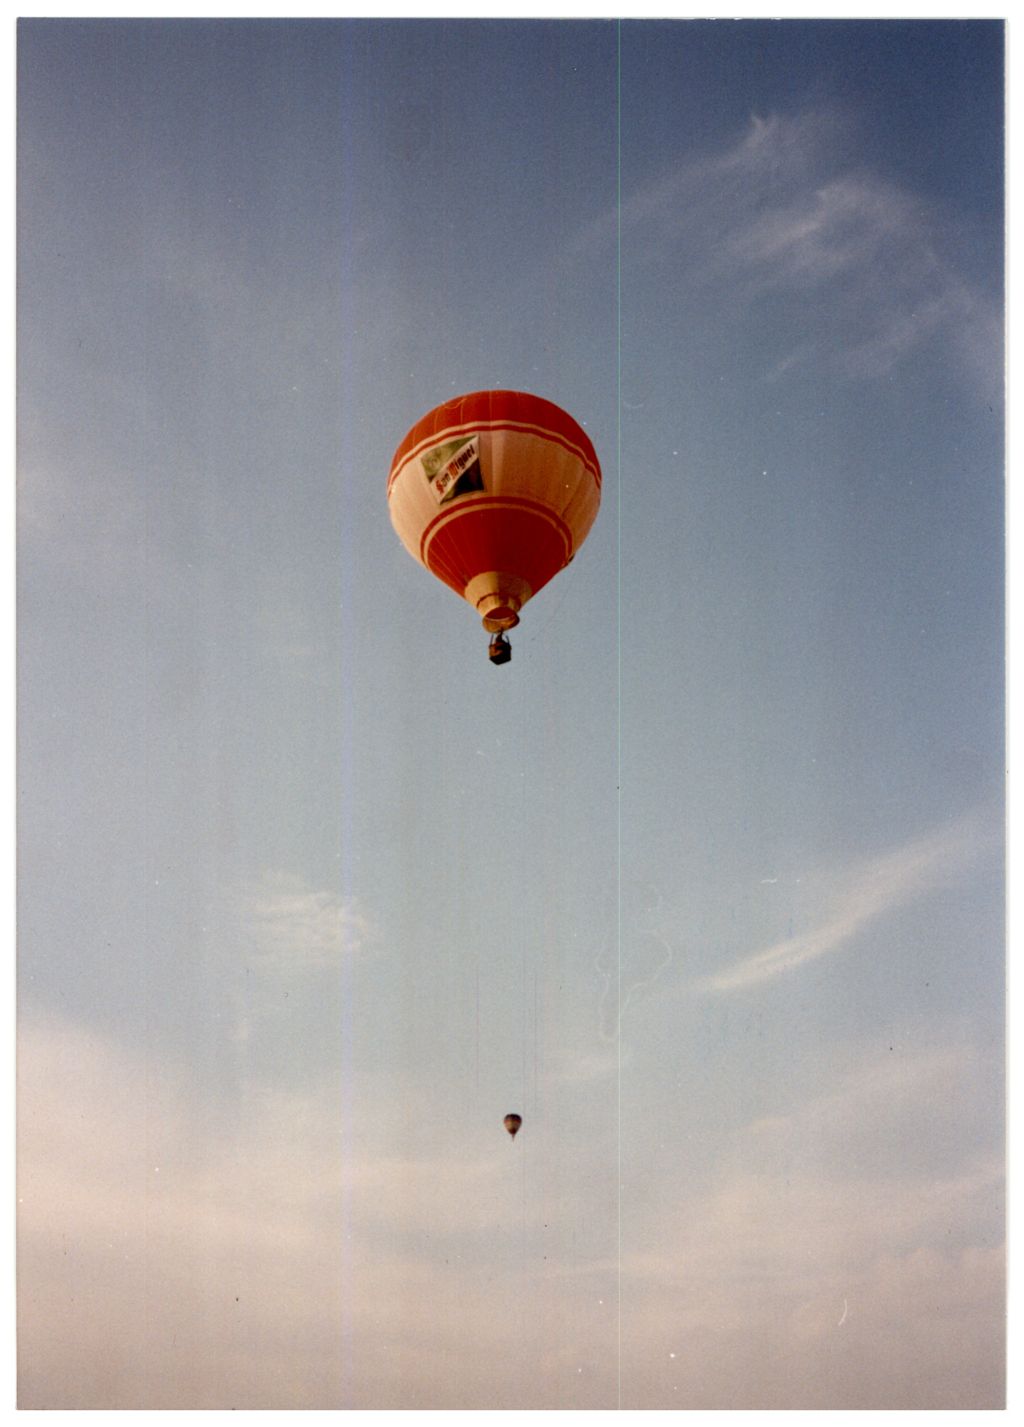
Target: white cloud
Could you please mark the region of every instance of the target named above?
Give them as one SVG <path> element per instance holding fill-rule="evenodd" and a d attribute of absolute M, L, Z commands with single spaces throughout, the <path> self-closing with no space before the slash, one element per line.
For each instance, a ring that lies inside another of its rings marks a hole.
<path fill-rule="evenodd" d="M 698 983 L 699 990 L 718 992 L 741 990 L 791 971 L 804 964 L 846 947 L 864 926 L 949 878 L 958 878 L 993 842 L 993 835 L 979 816 L 972 815 L 838 875 L 828 897 L 828 909 L 820 921 L 805 932 L 772 944 Z"/>
<path fill-rule="evenodd" d="M 836 280 L 840 274 L 884 258 L 887 244 L 901 240 L 914 224 L 913 206 L 903 194 L 865 176 L 845 175 L 832 179 L 818 187 L 761 209 L 736 226 L 728 239 L 731 262 L 759 273 L 764 284 L 818 285 Z M 924 253 L 925 266 L 932 269 L 935 259 Z"/>
<path fill-rule="evenodd" d="M 628 1067 L 632 1058 L 629 1051 L 621 1048 L 621 1042 L 616 1040 L 614 1046 L 605 1046 L 598 1050 L 583 1049 L 574 1045 L 561 1047 L 553 1057 L 556 1073 L 563 1083 L 582 1086 L 598 1083 L 615 1077 Z"/>
<path fill-rule="evenodd" d="M 375 939 L 373 926 L 357 901 L 329 890 L 312 888 L 299 877 L 283 873 L 267 873 L 259 884 L 249 890 L 243 899 L 241 918 L 254 960 L 264 969 L 290 972 L 335 967 L 343 958 L 363 951 Z"/>
<path fill-rule="evenodd" d="M 766 375 L 777 378 L 795 367 L 826 361 L 837 374 L 856 380 L 886 375 L 916 350 L 941 337 L 943 354 L 955 354 L 961 373 L 990 395 L 998 389 L 1001 368 L 1000 315 L 996 301 L 966 281 L 940 252 L 939 235 L 952 216 L 931 212 L 919 197 L 855 163 L 852 127 L 839 112 L 810 111 L 790 116 L 753 117 L 746 133 L 729 149 L 686 158 L 662 176 L 625 196 L 620 212 L 624 262 L 670 268 L 664 287 L 666 302 L 713 298 L 717 322 L 743 322 L 765 299 L 775 301 L 779 331 L 798 326 L 802 335 L 767 360 Z M 616 241 L 618 215 L 608 214 L 579 238 L 583 250 Z"/>

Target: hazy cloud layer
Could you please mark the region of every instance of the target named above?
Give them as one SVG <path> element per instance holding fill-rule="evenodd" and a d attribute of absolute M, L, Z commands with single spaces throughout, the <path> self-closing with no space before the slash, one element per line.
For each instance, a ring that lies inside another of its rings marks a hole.
<path fill-rule="evenodd" d="M 547 1263 L 544 1232 L 571 1207 L 550 1160 L 531 1164 L 529 1198 L 521 1146 L 496 1140 L 483 1151 L 458 1134 L 396 1154 L 395 1115 L 428 1110 L 426 1094 L 409 1085 L 409 1104 L 362 1105 L 356 1117 L 345 1115 L 333 1085 L 301 1094 L 257 1093 L 227 1132 L 210 1115 L 201 1090 L 182 1067 L 144 1062 L 64 1022 L 27 1024 L 21 1037 L 20 1208 L 22 1407 L 321 1407 L 608 1406 L 616 1389 L 615 1288 L 621 1272 L 624 1405 L 751 1406 L 982 1406 L 999 1401 L 1002 1270 L 1000 1165 L 994 1159 L 963 1154 L 940 1176 L 861 1168 L 843 1153 L 851 1138 L 899 1132 L 949 1080 L 969 1070 L 971 1047 L 939 1048 L 916 1061 L 867 1058 L 808 1102 L 741 1130 L 713 1185 L 687 1194 L 685 1176 L 658 1180 L 637 1204 L 624 1189 L 622 1262 L 592 1247 Z M 814 1163 L 800 1148 L 818 1142 Z M 820 1137 L 823 1122 L 843 1131 Z"/>
<path fill-rule="evenodd" d="M 630 1225 L 624 1269 L 630 1283 L 644 1284 L 625 1319 L 637 1406 L 659 1406 L 674 1385 L 688 1407 L 867 1408 L 997 1406 L 1001 1400 L 1004 1267 L 1002 1166 L 999 1155 L 964 1151 L 939 1174 L 911 1167 L 906 1149 L 941 1105 L 948 1145 L 978 1105 L 977 1050 L 960 1042 L 894 1058 L 883 1045 L 785 1115 L 754 1122 L 739 1134 L 717 1183 L 707 1192 L 654 1206 L 649 1221 Z"/>
<path fill-rule="evenodd" d="M 20 1180 L 22 1405 L 56 1407 L 325 1407 L 349 1404 L 359 1392 L 346 1367 L 345 1344 L 354 1334 L 391 1344 L 404 1323 L 402 1350 L 414 1350 L 408 1336 L 434 1322 L 439 1285 L 435 1268 L 415 1262 L 415 1246 L 425 1233 L 494 1229 L 505 1206 L 493 1202 L 498 1161 L 488 1165 L 439 1158 L 431 1163 L 353 1151 L 334 1091 L 257 1095 L 229 1134 L 211 1120 L 204 1099 L 178 1066 L 159 1073 L 67 1024 L 52 1023 L 25 1031 L 22 1042 Z M 462 1293 L 453 1306 L 469 1331 L 475 1309 Z"/>

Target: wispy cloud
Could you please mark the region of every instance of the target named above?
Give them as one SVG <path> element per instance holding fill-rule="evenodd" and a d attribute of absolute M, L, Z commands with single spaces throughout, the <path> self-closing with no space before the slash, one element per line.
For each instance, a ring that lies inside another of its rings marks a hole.
<path fill-rule="evenodd" d="M 365 949 L 374 939 L 373 925 L 356 900 L 330 890 L 312 888 L 299 877 L 279 872 L 266 874 L 259 884 L 251 888 L 242 900 L 241 917 L 253 959 L 262 969 L 292 971 L 335 967 L 344 958 Z"/>
<path fill-rule="evenodd" d="M 972 815 L 838 875 L 828 899 L 830 905 L 824 916 L 806 932 L 775 942 L 698 983 L 698 989 L 711 992 L 739 991 L 794 970 L 808 962 L 838 951 L 848 945 L 864 926 L 949 878 L 959 877 L 994 840 L 994 835 L 980 816 Z"/>
<path fill-rule="evenodd" d="M 911 192 L 865 168 L 855 158 L 855 127 L 839 112 L 810 111 L 788 116 L 753 117 L 746 132 L 728 149 L 686 157 L 655 180 L 625 196 L 620 212 L 624 262 L 665 268 L 666 302 L 714 302 L 717 321 L 743 322 L 760 303 L 774 302 L 778 331 L 800 331 L 766 363 L 766 377 L 778 378 L 794 368 L 823 361 L 849 380 L 885 376 L 913 352 L 941 336 L 945 355 L 953 354 L 965 379 L 982 382 L 988 395 L 997 388 L 1001 363 L 999 311 L 995 299 L 967 282 L 941 250 L 940 233 L 953 215 L 940 215 Z M 613 241 L 618 227 L 615 214 L 608 214 L 581 234 L 577 243 L 584 251 Z"/>
<path fill-rule="evenodd" d="M 660 977 L 673 962 L 673 950 L 661 926 L 662 895 L 653 885 L 628 881 L 617 898 L 609 902 L 606 917 L 608 937 L 595 966 L 603 983 L 599 1009 L 599 1033 L 605 1042 L 616 1042 L 619 1036 L 623 1017 L 632 1000 Z"/>

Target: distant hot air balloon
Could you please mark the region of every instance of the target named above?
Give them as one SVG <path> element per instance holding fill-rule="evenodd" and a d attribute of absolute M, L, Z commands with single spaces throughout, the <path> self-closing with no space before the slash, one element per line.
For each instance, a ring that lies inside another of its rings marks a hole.
<path fill-rule="evenodd" d="M 488 652 L 494 663 L 505 663 L 512 655 L 504 632 L 518 623 L 521 607 L 571 561 L 594 522 L 600 502 L 601 472 L 591 440 L 571 416 L 550 401 L 522 392 L 493 389 L 453 398 L 428 413 L 409 431 L 394 455 L 388 481 L 388 501 L 392 523 L 409 553 L 478 611 L 485 629 L 493 636 Z"/>
<path fill-rule="evenodd" d="M 512 1138 L 514 1138 L 521 1126 L 522 1122 L 521 1116 L 515 1113 L 509 1113 L 504 1118 L 504 1126 Z"/>

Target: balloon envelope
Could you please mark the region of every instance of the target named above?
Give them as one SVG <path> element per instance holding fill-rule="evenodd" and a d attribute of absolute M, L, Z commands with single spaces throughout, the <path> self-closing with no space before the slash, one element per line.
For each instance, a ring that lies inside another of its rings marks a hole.
<path fill-rule="evenodd" d="M 593 524 L 600 504 L 601 472 L 593 445 L 578 423 L 554 403 L 527 393 L 494 389 L 453 398 L 429 412 L 410 430 L 394 454 L 388 481 L 389 514 L 397 533 L 411 555 L 479 611 L 486 629 L 495 632 L 517 625 L 521 607 L 573 558 Z"/>
<path fill-rule="evenodd" d="M 522 1118 L 517 1114 L 511 1113 L 504 1117 L 504 1125 L 509 1134 L 514 1138 L 522 1123 Z"/>

